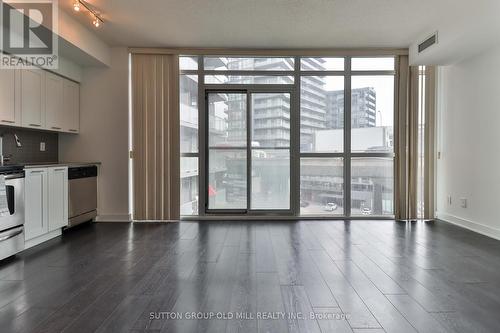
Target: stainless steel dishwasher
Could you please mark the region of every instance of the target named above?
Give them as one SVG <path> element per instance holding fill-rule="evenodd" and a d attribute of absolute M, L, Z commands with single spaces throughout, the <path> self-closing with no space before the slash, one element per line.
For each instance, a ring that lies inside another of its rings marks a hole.
<path fill-rule="evenodd" d="M 93 220 L 97 215 L 97 166 L 92 166 L 68 167 L 69 192 L 68 203 L 69 205 L 68 210 L 69 214 L 68 227 L 72 227 L 87 221 Z"/>

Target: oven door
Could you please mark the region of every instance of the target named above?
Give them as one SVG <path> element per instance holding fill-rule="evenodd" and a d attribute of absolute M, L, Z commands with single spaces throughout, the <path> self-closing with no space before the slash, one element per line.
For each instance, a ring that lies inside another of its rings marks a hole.
<path fill-rule="evenodd" d="M 0 216 L 0 232 L 2 232 L 15 227 L 22 226 L 24 223 L 24 183 L 25 179 L 24 177 L 24 173 L 5 175 L 6 192 L 9 211 L 9 215 Z"/>

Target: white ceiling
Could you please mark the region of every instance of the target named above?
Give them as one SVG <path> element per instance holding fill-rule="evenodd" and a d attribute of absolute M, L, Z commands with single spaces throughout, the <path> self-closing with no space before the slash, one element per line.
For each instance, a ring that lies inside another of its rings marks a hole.
<path fill-rule="evenodd" d="M 500 8 L 500 0 L 225 0 L 88 0 L 102 11 L 105 23 L 98 33 L 104 41 L 113 46 L 198 47 L 269 48 L 341 48 L 364 47 L 408 47 L 413 43 L 442 28 L 464 29 L 480 21 L 486 29 L 500 31 L 498 15 Z M 64 10 L 71 11 L 72 0 L 58 0 Z M 74 16 L 86 24 L 90 24 L 88 16 L 80 13 Z M 500 43 L 500 34 L 496 33 L 496 38 Z"/>

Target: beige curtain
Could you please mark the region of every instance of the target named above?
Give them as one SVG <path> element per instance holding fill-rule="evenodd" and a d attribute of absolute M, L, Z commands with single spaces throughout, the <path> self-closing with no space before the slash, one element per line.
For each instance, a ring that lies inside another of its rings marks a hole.
<path fill-rule="evenodd" d="M 408 124 L 407 128 L 408 132 L 408 143 L 407 147 L 408 153 L 408 203 L 408 214 L 405 219 L 413 220 L 418 218 L 417 211 L 418 176 L 418 166 L 419 152 L 418 147 L 419 125 L 419 70 L 418 66 L 411 66 L 410 69 L 409 92 Z"/>
<path fill-rule="evenodd" d="M 424 169 L 423 173 L 424 179 L 423 197 L 424 203 L 423 219 L 435 219 L 435 200 L 434 196 L 435 192 L 435 180 L 434 176 L 435 164 L 435 133 L 436 129 L 435 112 L 436 96 L 435 98 L 436 80 L 436 68 L 433 66 L 425 66 L 425 98 L 423 102 L 424 108 L 425 118 L 424 141 L 423 145 L 424 149 Z"/>
<path fill-rule="evenodd" d="M 395 161 L 395 213 L 396 219 L 403 220 L 407 220 L 416 218 L 416 205 L 418 160 L 417 156 L 418 150 L 418 68 L 409 66 L 408 56 L 403 55 L 398 57 L 398 74 L 396 78 L 397 82 L 396 86 L 397 92 L 394 136 L 395 142 L 395 150 L 396 154 Z"/>
<path fill-rule="evenodd" d="M 396 157 L 395 176 L 395 211 L 396 219 L 403 220 L 413 220 L 419 218 L 434 219 L 434 167 L 435 151 L 434 147 L 435 119 L 435 67 L 427 67 L 423 76 L 425 83 L 419 80 L 421 74 L 418 66 L 409 66 L 408 56 L 399 56 L 398 61 L 397 92 L 397 110 L 395 120 L 396 124 L 394 132 Z M 424 151 L 422 179 L 423 183 L 423 215 L 419 216 L 418 207 L 418 199 L 419 159 L 421 155 L 419 148 L 419 106 L 424 113 L 425 125 L 423 131 L 423 143 L 421 147 Z"/>
<path fill-rule="evenodd" d="M 179 219 L 179 195 L 180 163 L 179 144 L 178 57 L 174 55 L 132 54 L 131 60 L 132 98 L 132 138 L 133 150 L 132 154 L 133 168 L 133 220 L 174 220 Z"/>
<path fill-rule="evenodd" d="M 394 171 L 395 185 L 394 193 L 395 199 L 395 213 L 396 219 L 406 219 L 408 214 L 407 199 L 407 151 L 406 152 L 407 143 L 408 93 L 409 69 L 408 56 L 399 56 L 397 61 L 398 69 L 396 79 L 396 96 L 395 119 L 394 133 L 395 153 L 395 173 Z"/>

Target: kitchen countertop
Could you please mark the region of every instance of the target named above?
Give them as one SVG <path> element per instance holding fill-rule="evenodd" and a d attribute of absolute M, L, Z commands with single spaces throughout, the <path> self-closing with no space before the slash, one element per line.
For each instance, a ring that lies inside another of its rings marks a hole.
<path fill-rule="evenodd" d="M 79 167 L 97 165 L 101 165 L 101 162 L 52 162 L 46 163 L 48 162 L 42 163 L 44 162 L 40 163 L 23 163 L 25 169 L 34 168 L 55 167 L 60 166 L 75 167 Z"/>

